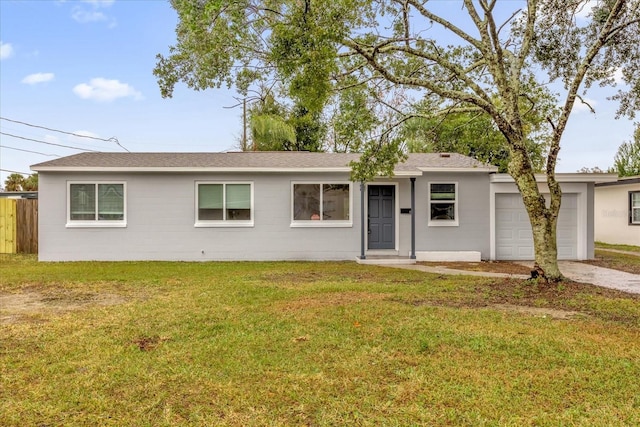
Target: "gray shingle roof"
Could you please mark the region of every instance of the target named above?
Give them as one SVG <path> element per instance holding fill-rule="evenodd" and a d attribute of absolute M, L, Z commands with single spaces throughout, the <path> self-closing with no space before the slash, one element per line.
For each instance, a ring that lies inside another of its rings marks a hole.
<path fill-rule="evenodd" d="M 240 152 L 218 153 L 135 153 L 89 152 L 69 156 L 37 164 L 30 166 L 34 170 L 101 170 L 116 169 L 120 170 L 177 169 L 204 169 L 208 170 L 223 169 L 243 170 L 272 169 L 292 170 L 311 169 L 347 169 L 350 162 L 359 159 L 360 154 L 352 153 L 279 152 Z M 466 156 L 454 153 L 444 155 L 436 153 L 415 153 L 409 155 L 407 161 L 396 166 L 396 172 L 418 172 L 424 169 L 439 169 L 443 168 L 460 169 L 479 169 L 493 172 L 496 168 Z"/>

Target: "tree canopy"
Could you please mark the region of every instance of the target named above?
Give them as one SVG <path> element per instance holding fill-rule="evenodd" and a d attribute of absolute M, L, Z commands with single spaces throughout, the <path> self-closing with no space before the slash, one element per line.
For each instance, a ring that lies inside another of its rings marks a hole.
<path fill-rule="evenodd" d="M 180 81 L 197 90 L 225 85 L 234 86 L 242 93 L 266 80 L 276 81 L 284 87 L 293 104 L 301 104 L 310 112 L 321 112 L 336 93 L 350 90 L 364 95 L 367 108 L 386 110 L 384 121 L 377 112 L 371 126 L 387 125 L 360 148 L 362 160 L 353 165 L 353 179 L 367 181 L 381 173 L 388 174 L 403 156 L 401 126 L 415 117 L 430 120 L 449 115 L 479 114 L 485 116 L 503 137 L 503 148 L 508 154 L 507 168 L 520 191 L 531 220 L 538 273 L 553 280 L 562 278 L 557 266 L 556 227 L 562 192 L 554 176 L 562 137 L 574 106 L 594 84 L 613 85 L 615 73 L 619 71 L 626 85 L 610 97 L 619 103 L 618 114 L 632 117 L 640 108 L 640 0 L 530 0 L 524 1 L 466 0 L 442 2 L 423 0 L 245 0 L 231 2 L 219 0 L 171 0 L 179 16 L 176 45 L 171 47 L 168 56 L 159 55 L 155 71 L 163 96 L 171 96 L 174 86 Z M 531 140 L 545 148 L 544 166 L 551 198 L 548 206 L 536 183 Z M 549 83 L 556 83 L 555 94 L 549 91 Z M 550 98 L 558 108 L 547 108 Z"/>
<path fill-rule="evenodd" d="M 38 174 L 36 173 L 32 174 L 25 178 L 22 174 L 18 173 L 12 173 L 5 178 L 4 187 L 5 191 L 38 191 Z"/>
<path fill-rule="evenodd" d="M 23 175 L 19 173 L 10 173 L 5 180 L 4 185 L 5 191 L 21 191 L 25 179 Z"/>
<path fill-rule="evenodd" d="M 636 127 L 634 134 L 634 140 L 625 142 L 619 147 L 614 159 L 614 164 L 610 171 L 611 172 L 616 173 L 621 177 L 640 176 L 640 123 Z"/>

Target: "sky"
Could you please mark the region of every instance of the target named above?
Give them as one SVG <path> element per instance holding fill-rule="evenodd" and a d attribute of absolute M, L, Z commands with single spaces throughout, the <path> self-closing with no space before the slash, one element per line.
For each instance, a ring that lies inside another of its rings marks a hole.
<path fill-rule="evenodd" d="M 0 187 L 11 170 L 29 175 L 30 165 L 81 152 L 77 148 L 99 151 L 166 152 L 220 152 L 237 150 L 242 129 L 241 108 L 230 108 L 238 104 L 236 91 L 225 88 L 194 92 L 181 83 L 177 85 L 172 98 L 162 99 L 153 71 L 157 54 L 168 54 L 169 46 L 175 44 L 176 13 L 166 0 L 0 0 L 0 133 Z M 605 99 L 614 90 L 597 88 L 587 96 L 597 114 L 579 106 L 574 110 L 563 140 L 557 172 L 575 172 L 583 167 L 607 169 L 612 163 L 620 143 L 632 140 L 633 122 L 626 119 L 614 120 L 616 104 Z M 92 139 L 75 136 L 69 133 L 99 138 Z"/>

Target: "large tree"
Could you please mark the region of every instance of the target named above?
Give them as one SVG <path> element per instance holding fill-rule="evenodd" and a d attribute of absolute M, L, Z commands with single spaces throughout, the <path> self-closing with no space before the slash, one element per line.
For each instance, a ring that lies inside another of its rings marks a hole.
<path fill-rule="evenodd" d="M 25 178 L 23 182 L 22 187 L 24 191 L 38 191 L 38 174 L 36 173 L 32 173 L 34 174 L 30 174 L 27 178 Z"/>
<path fill-rule="evenodd" d="M 429 119 L 418 117 L 407 120 L 401 127 L 400 136 L 406 145 L 409 152 L 455 152 L 472 157 L 480 161 L 494 165 L 503 173 L 508 171 L 509 152 L 504 143 L 504 137 L 494 125 L 493 121 L 486 115 L 473 113 L 459 113 Z M 527 142 L 529 152 L 534 170 L 541 172 L 544 168 L 545 157 L 543 153 L 545 147 L 542 142 L 530 140 Z"/>
<path fill-rule="evenodd" d="M 619 147 L 614 158 L 614 164 L 610 171 L 611 172 L 616 173 L 621 177 L 640 176 L 640 123 L 636 127 L 634 134 L 634 140 L 625 142 Z"/>
<path fill-rule="evenodd" d="M 19 173 L 11 173 L 6 179 L 4 184 L 5 186 L 5 191 L 22 191 L 22 187 L 25 181 L 25 179 L 23 175 Z"/>
<path fill-rule="evenodd" d="M 633 116 L 640 106 L 640 0 L 531 0 L 523 1 L 469 0 L 442 2 L 423 0 L 193 0 L 171 0 L 178 14 L 177 43 L 166 57 L 159 55 L 155 72 L 164 96 L 171 96 L 175 84 L 181 81 L 195 89 L 234 85 L 242 92 L 268 78 L 284 84 L 292 101 L 315 113 L 324 107 L 334 91 L 365 87 L 370 101 L 388 107 L 398 126 L 413 117 L 431 118 L 466 113 L 487 115 L 501 134 L 509 156 L 508 169 L 520 191 L 532 225 L 536 265 L 541 276 L 551 281 L 562 279 L 557 263 L 556 226 L 562 194 L 554 173 L 562 138 L 574 105 L 594 83 L 614 84 L 614 73 L 619 70 L 631 90 L 613 95 L 620 105 L 619 113 Z M 532 130 L 527 115 L 541 107 L 536 104 L 551 82 L 557 83 L 559 110 L 544 119 L 549 126 L 545 170 L 550 196 L 548 207 L 537 185 L 529 144 Z M 388 173 L 401 157 L 399 127 L 391 126 L 362 148 L 363 160 L 354 166 L 354 179 L 369 180 L 378 172 Z M 405 91 L 402 105 L 387 102 L 386 95 L 399 88 Z"/>
<path fill-rule="evenodd" d="M 245 141 L 242 145 L 242 150 L 265 151 L 322 151 L 325 126 L 321 119 L 320 112 L 311 112 L 299 103 L 290 107 L 277 101 L 271 90 L 263 89 L 260 95 L 252 98 L 248 110 L 248 122 L 250 133 L 250 141 Z"/>

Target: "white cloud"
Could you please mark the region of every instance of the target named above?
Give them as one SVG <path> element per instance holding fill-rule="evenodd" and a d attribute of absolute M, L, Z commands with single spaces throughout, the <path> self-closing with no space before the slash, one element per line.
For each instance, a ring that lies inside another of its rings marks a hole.
<path fill-rule="evenodd" d="M 71 132 L 76 135 L 80 135 L 86 137 L 99 138 L 99 135 L 89 131 L 83 130 L 79 130 Z M 73 136 L 71 137 L 73 138 L 77 138 L 79 137 Z"/>
<path fill-rule="evenodd" d="M 72 18 L 76 21 L 80 23 L 86 23 L 104 21 L 108 19 L 104 13 L 93 10 L 88 11 L 80 8 L 74 8 L 72 15 Z"/>
<path fill-rule="evenodd" d="M 109 22 L 108 28 L 114 28 L 117 24 L 115 18 L 110 17 L 98 9 L 105 9 L 111 7 L 115 0 L 82 0 L 83 3 L 91 6 L 86 7 L 81 5 L 74 6 L 72 9 L 72 18 L 77 22 L 85 24 L 85 23 L 102 22 L 106 21 Z"/>
<path fill-rule="evenodd" d="M 61 143 L 61 142 L 60 138 L 54 135 L 46 134 L 43 139 L 48 142 L 55 143 L 53 144 L 57 144 Z"/>
<path fill-rule="evenodd" d="M 613 74 L 613 78 L 616 85 L 624 83 L 623 78 L 622 68 L 616 68 Z"/>
<path fill-rule="evenodd" d="M 102 78 L 94 78 L 88 83 L 82 83 L 77 85 L 73 88 L 73 92 L 82 99 L 89 99 L 102 102 L 108 102 L 120 98 L 132 98 L 136 100 L 143 99 L 142 94 L 134 88 L 126 83 L 122 83 L 117 80 L 110 80 Z"/>
<path fill-rule="evenodd" d="M 4 43 L 0 41 L 0 60 L 2 60 L 7 59 L 13 55 L 13 48 L 11 44 L 9 43 Z"/>
<path fill-rule="evenodd" d="M 592 10 L 596 5 L 596 1 L 590 0 L 581 6 L 581 8 L 577 11 L 576 16 L 583 19 L 587 19 L 592 11 Z"/>
<path fill-rule="evenodd" d="M 24 79 L 23 77 L 22 83 L 28 84 L 32 84 L 30 85 L 46 82 L 53 80 L 55 76 L 54 75 L 53 73 L 36 73 L 28 75 Z"/>
<path fill-rule="evenodd" d="M 114 0 L 83 0 L 84 3 L 88 3 L 93 5 L 95 7 L 110 7 L 116 1 Z"/>

